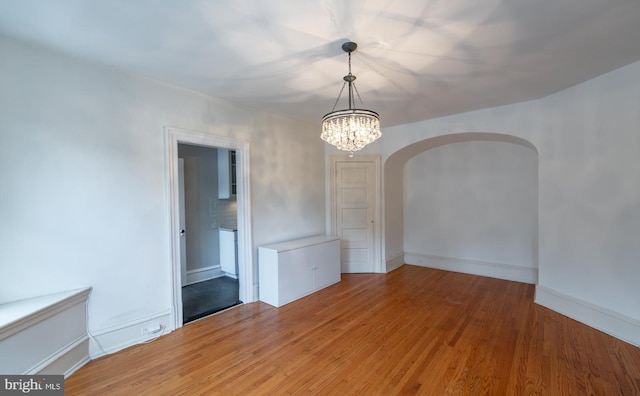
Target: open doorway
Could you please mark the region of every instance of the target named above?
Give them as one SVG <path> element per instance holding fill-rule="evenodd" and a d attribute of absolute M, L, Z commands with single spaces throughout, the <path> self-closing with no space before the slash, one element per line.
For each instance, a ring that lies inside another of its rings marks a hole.
<path fill-rule="evenodd" d="M 186 323 L 242 302 L 254 302 L 253 281 L 250 223 L 248 143 L 227 138 L 173 128 L 167 128 L 167 159 L 169 182 L 172 263 L 173 311 L 175 329 Z"/>
<path fill-rule="evenodd" d="M 242 303 L 239 297 L 239 286 L 237 252 L 237 198 L 236 151 L 223 148 L 215 148 L 179 143 L 178 150 L 180 198 L 180 249 L 182 296 L 183 324 L 193 321 Z"/>

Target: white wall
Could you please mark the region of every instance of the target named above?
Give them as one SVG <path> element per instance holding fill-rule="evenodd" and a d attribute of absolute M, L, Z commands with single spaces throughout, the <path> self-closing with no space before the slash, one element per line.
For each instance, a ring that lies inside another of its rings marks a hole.
<path fill-rule="evenodd" d="M 263 244 L 324 233 L 324 147 L 315 126 L 276 116 L 238 108 L 215 99 L 146 79 L 133 76 L 0 37 L 0 134 L 0 182 L 3 192 L 0 196 L 0 302 L 89 286 L 94 287 L 89 302 L 89 331 L 103 335 L 105 351 L 128 341 L 108 335 L 147 318 L 166 315 L 171 309 L 171 275 L 167 171 L 164 126 L 172 126 L 245 140 L 251 143 L 251 183 L 254 249 Z M 140 335 L 140 328 L 130 332 L 132 338 Z M 257 267 L 257 253 L 254 258 L 254 271 Z"/>
<path fill-rule="evenodd" d="M 640 106 L 640 61 L 540 100 L 479 111 L 386 129 L 383 134 L 383 156 L 393 167 L 393 172 L 385 172 L 385 177 L 398 177 L 400 166 L 394 162 L 393 154 L 413 144 L 433 137 L 458 133 L 478 133 L 491 132 L 516 136 L 532 143 L 539 153 L 539 291 L 549 291 L 558 299 L 566 299 L 565 313 L 611 333 L 636 344 L 640 344 L 640 291 L 637 286 L 640 275 L 640 243 L 640 174 Z M 385 238 L 387 253 L 403 243 L 387 232 Z M 588 307 L 597 318 L 586 318 L 577 312 L 577 305 Z M 384 208 L 397 212 L 397 204 L 389 201 Z M 625 323 L 620 325 L 635 332 L 618 328 L 613 322 Z M 389 198 L 385 187 L 385 201 Z"/>
<path fill-rule="evenodd" d="M 404 245 L 405 257 L 412 256 L 413 264 L 425 264 L 436 261 L 440 263 L 458 266 L 463 263 L 486 267 L 488 271 L 507 268 L 535 275 L 537 270 L 537 153 L 528 147 L 506 142 L 476 141 L 467 141 L 438 146 L 420 154 L 407 161 L 404 174 Z M 534 276 L 527 279 L 534 283 L 538 278 Z"/>

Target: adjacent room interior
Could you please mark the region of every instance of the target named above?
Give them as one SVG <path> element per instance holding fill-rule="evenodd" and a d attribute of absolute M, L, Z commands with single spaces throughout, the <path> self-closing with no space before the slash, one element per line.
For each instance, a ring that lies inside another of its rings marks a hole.
<path fill-rule="evenodd" d="M 223 310 L 241 303 L 239 299 L 239 284 L 237 254 L 237 236 L 238 224 L 235 159 L 235 151 L 226 149 L 178 144 L 180 200 L 180 247 L 181 287 L 183 318 L 184 324 Z"/>

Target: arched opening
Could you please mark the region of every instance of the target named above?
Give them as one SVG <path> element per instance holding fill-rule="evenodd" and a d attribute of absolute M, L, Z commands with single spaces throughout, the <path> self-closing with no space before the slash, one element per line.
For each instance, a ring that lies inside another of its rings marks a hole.
<path fill-rule="evenodd" d="M 538 209 L 537 150 L 530 142 L 510 135 L 490 133 L 460 133 L 429 138 L 403 148 L 388 158 L 384 167 L 385 251 L 388 271 L 404 263 L 419 265 L 531 283 L 537 283 L 538 239 Z"/>

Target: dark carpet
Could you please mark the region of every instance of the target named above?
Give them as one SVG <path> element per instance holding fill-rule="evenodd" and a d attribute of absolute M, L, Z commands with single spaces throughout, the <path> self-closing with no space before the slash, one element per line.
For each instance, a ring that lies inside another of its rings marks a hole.
<path fill-rule="evenodd" d="M 239 299 L 239 280 L 224 276 L 221 277 L 189 285 L 182 287 L 183 313 L 183 324 L 207 316 L 225 309 L 243 303 Z"/>

